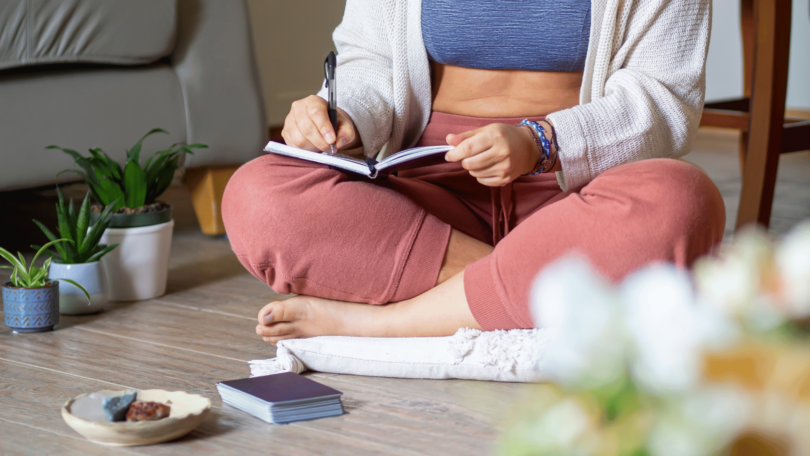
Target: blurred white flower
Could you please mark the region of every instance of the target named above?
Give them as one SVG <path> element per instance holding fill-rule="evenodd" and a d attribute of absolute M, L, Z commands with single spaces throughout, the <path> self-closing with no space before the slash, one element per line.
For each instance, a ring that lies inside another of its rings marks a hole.
<path fill-rule="evenodd" d="M 762 293 L 764 272 L 772 263 L 772 247 L 766 236 L 759 230 L 746 230 L 736 237 L 733 245 L 724 247 L 719 258 L 704 257 L 697 261 L 693 268 L 694 279 L 700 294 L 711 304 L 731 315 L 739 316 L 745 313 L 753 300 Z"/>
<path fill-rule="evenodd" d="M 679 392 L 695 386 L 701 378 L 703 351 L 707 345 L 718 345 L 731 338 L 734 333 L 729 322 L 716 313 L 697 305 L 691 282 L 686 272 L 666 264 L 658 264 L 646 268 L 628 277 L 623 283 L 621 290 L 622 301 L 625 307 L 625 322 L 633 341 L 634 352 L 631 358 L 631 369 L 638 384 L 656 395 Z"/>
<path fill-rule="evenodd" d="M 531 308 L 535 326 L 554 329 L 556 335 L 546 348 L 539 368 L 547 373 L 553 379 L 566 385 L 584 388 L 596 388 L 616 381 L 622 377 L 626 368 L 626 334 L 620 317 L 621 305 L 614 290 L 605 280 L 592 270 L 587 261 L 579 257 L 571 256 L 557 262 L 546 268 L 534 282 L 531 295 Z"/>
<path fill-rule="evenodd" d="M 806 222 L 796 227 L 786 236 L 776 252 L 775 259 L 780 280 L 780 294 L 788 314 L 795 318 L 804 318 L 810 316 L 810 222 Z"/>
<path fill-rule="evenodd" d="M 547 450 L 554 451 L 564 450 L 572 447 L 575 443 L 590 427 L 590 418 L 587 413 L 577 401 L 570 399 L 564 399 L 547 409 L 537 422 L 535 428 L 535 441 Z"/>
<path fill-rule="evenodd" d="M 751 407 L 750 399 L 741 389 L 730 386 L 717 386 L 694 390 L 683 396 L 668 401 L 648 438 L 648 448 L 653 456 L 709 456 L 726 446 L 748 423 Z"/>
<path fill-rule="evenodd" d="M 724 248 L 719 258 L 704 257 L 697 261 L 693 269 L 693 275 L 701 301 L 741 321 L 756 331 L 766 331 L 781 325 L 786 318 L 787 314 L 778 301 L 778 292 L 779 278 L 774 257 L 773 246 L 762 230 L 755 228 L 744 230 L 735 239 L 733 244 Z"/>

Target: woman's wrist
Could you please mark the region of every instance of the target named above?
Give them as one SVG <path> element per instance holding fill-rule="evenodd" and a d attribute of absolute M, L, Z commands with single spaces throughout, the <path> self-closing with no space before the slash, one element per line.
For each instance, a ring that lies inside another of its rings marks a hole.
<path fill-rule="evenodd" d="M 532 169 L 523 175 L 535 175 L 550 172 L 557 167 L 557 156 L 556 151 L 557 147 L 553 144 L 555 137 L 553 126 L 550 122 L 544 121 L 532 121 L 528 119 L 524 119 L 517 126 L 529 131 L 534 140 L 538 156 Z"/>
<path fill-rule="evenodd" d="M 541 153 L 537 146 L 537 144 L 535 136 L 531 129 L 524 126 L 517 126 L 515 127 L 524 138 L 522 150 L 525 152 L 522 154 L 525 158 L 521 166 L 520 175 L 527 175 L 534 171 L 536 165 L 541 159 Z"/>

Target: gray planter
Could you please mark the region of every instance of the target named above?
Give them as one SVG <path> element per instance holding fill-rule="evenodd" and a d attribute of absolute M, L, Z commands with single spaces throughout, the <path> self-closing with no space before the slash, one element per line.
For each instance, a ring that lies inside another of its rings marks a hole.
<path fill-rule="evenodd" d="M 72 280 L 84 286 L 90 295 L 91 299 L 89 304 L 86 295 L 78 288 L 67 282 L 61 284 L 60 291 L 60 313 L 64 315 L 78 315 L 94 313 L 101 311 L 108 301 L 107 280 L 100 262 L 76 264 L 64 264 L 53 261 L 49 269 L 49 278 Z"/>
<path fill-rule="evenodd" d="M 159 224 L 166 223 L 172 220 L 172 212 L 173 206 L 169 205 L 169 207 L 163 210 L 155 212 L 147 212 L 131 214 L 111 214 L 109 228 L 130 228 L 155 225 Z M 91 212 L 91 222 L 96 223 L 100 213 Z"/>
<path fill-rule="evenodd" d="M 3 285 L 3 293 L 5 324 L 15 332 L 22 333 L 28 333 L 50 331 L 59 321 L 59 283 L 55 281 L 42 288 L 22 288 L 14 287 L 11 281 L 5 281 Z"/>

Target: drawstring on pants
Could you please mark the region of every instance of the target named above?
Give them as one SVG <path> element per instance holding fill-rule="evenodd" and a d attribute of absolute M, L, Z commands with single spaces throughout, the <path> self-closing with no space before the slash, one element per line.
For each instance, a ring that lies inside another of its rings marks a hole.
<path fill-rule="evenodd" d="M 491 187 L 492 212 L 493 247 L 502 239 L 509 234 L 513 222 L 512 217 L 514 204 L 513 200 L 514 196 L 512 182 L 500 187 Z"/>

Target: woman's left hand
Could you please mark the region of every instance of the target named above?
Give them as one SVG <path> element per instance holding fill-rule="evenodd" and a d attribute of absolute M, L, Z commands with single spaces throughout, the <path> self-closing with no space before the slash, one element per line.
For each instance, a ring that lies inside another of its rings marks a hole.
<path fill-rule="evenodd" d="M 539 152 L 531 132 L 526 127 L 517 127 L 504 124 L 493 124 L 457 135 L 453 134 L 447 135 L 447 143 L 455 147 L 444 156 L 448 162 L 461 162 L 461 166 L 465 169 L 483 185 L 494 187 L 503 186 L 532 171 L 537 163 L 539 156 Z"/>

